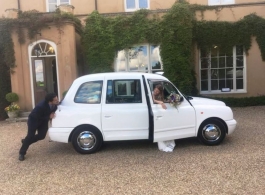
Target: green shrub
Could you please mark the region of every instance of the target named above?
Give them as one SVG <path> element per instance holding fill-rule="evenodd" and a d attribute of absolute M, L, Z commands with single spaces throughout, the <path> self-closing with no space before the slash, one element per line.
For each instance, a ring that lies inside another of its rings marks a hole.
<path fill-rule="evenodd" d="M 225 98 L 215 97 L 211 97 L 209 98 L 213 99 L 219 100 L 225 102 L 227 106 L 234 107 L 239 107 L 256 106 L 260 106 L 265 105 L 265 96 L 258 96 L 254 97 L 250 97 L 238 98 L 229 97 Z M 210 97 L 206 97 L 208 98 Z"/>
<path fill-rule="evenodd" d="M 19 99 L 18 95 L 15 93 L 11 92 L 7 94 L 6 95 L 6 100 L 11 103 L 13 102 L 17 102 Z"/>

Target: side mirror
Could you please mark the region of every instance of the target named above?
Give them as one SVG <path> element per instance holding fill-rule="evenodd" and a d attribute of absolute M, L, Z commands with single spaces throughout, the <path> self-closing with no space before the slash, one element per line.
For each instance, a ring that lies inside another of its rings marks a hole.
<path fill-rule="evenodd" d="M 184 100 L 183 96 L 180 97 L 180 102 L 183 102 Z"/>
<path fill-rule="evenodd" d="M 190 96 L 187 96 L 188 101 L 189 100 L 190 100 L 194 99 Z"/>

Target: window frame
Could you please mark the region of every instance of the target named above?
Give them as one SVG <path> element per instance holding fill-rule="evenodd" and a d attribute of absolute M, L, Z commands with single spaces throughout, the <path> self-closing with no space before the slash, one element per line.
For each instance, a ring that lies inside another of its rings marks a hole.
<path fill-rule="evenodd" d="M 53 12 L 55 11 L 50 11 L 49 8 L 49 4 L 50 6 L 49 0 L 46 0 L 46 11 L 49 12 Z M 55 0 L 57 1 L 56 6 L 58 7 L 59 5 L 63 5 L 65 4 L 60 4 L 60 0 Z M 64 5 L 71 5 L 71 0 L 67 0 L 70 2 L 67 4 Z"/>
<path fill-rule="evenodd" d="M 159 48 L 160 46 L 161 45 L 153 44 L 141 44 L 137 45 L 133 45 L 132 47 L 136 47 L 145 46 L 147 47 L 147 49 L 148 66 L 148 70 L 144 71 L 134 70 L 130 70 L 129 64 L 129 60 L 128 53 L 129 48 L 126 48 L 122 50 L 116 52 L 117 55 L 116 56 L 118 56 L 118 52 L 123 51 L 128 51 L 125 54 L 125 69 L 121 71 L 118 69 L 117 62 L 118 61 L 117 57 L 114 60 L 114 68 L 115 72 L 139 72 L 152 73 L 159 72 L 163 71 L 163 64 L 160 53 L 160 47 L 159 49 L 159 60 L 161 64 L 161 68 L 159 69 L 153 69 L 152 66 L 151 62 L 152 62 L 151 50 L 151 46 L 153 45 L 157 45 Z"/>
<path fill-rule="evenodd" d="M 236 61 L 236 56 L 237 58 L 236 51 L 236 46 L 233 46 L 233 79 L 233 89 L 230 89 L 232 90 L 226 92 L 221 90 L 211 90 L 211 68 L 209 65 L 207 69 L 208 73 L 208 90 L 202 91 L 202 87 L 201 83 L 202 79 L 201 70 L 202 70 L 201 63 L 201 51 L 199 48 L 199 86 L 200 94 L 232 94 L 243 93 L 247 93 L 247 76 L 246 71 L 247 67 L 246 60 L 246 52 L 244 46 L 243 49 L 243 89 L 236 89 L 236 68 L 237 70 Z M 209 52 L 209 59 L 211 59 L 211 52 Z"/>
<path fill-rule="evenodd" d="M 208 0 L 208 4 L 209 6 L 222 5 L 231 5 L 235 4 L 235 0 L 229 0 L 230 1 L 234 1 L 229 3 L 225 3 L 223 2 L 228 0 L 218 0 L 220 3 L 216 2 L 216 3 L 211 2 L 214 0 Z"/>
<path fill-rule="evenodd" d="M 93 81 L 88 81 L 81 84 L 78 88 L 76 92 L 74 97 L 73 102 L 77 104 L 101 104 L 102 95 L 103 89 L 103 80 L 97 80 Z M 88 83 L 100 83 L 101 85 L 100 92 L 101 90 L 100 99 L 99 97 L 99 102 L 78 102 L 76 101 L 76 97 L 80 90 L 83 85 L 87 84 Z"/>
<path fill-rule="evenodd" d="M 142 1 L 140 0 L 134 0 L 135 4 L 135 8 L 127 8 L 127 0 L 124 0 L 124 4 L 125 12 L 132 12 L 136 11 L 140 9 L 150 9 L 150 0 L 146 0 L 147 2 L 147 8 L 139 8 L 139 1 Z"/>

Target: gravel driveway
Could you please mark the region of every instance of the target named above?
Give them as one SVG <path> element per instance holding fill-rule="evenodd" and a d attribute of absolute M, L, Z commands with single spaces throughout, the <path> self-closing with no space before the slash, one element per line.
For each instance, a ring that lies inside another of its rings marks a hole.
<path fill-rule="evenodd" d="M 158 150 L 156 144 L 144 141 L 116 142 L 106 143 L 100 152 L 90 155 L 82 155 L 75 152 L 71 144 L 49 142 L 48 136 L 43 140 L 31 146 L 24 162 L 18 161 L 18 151 L 21 145 L 20 139 L 26 135 L 26 122 L 12 123 L 0 122 L 0 195 L 25 194 L 46 194 L 50 195 L 65 194 L 89 194 L 102 195 L 130 194 L 141 195 L 152 194 L 156 195 L 171 194 L 193 194 L 197 195 L 208 194 L 238 194 L 265 195 L 265 106 L 258 107 L 233 108 L 234 114 L 238 124 L 236 131 L 231 135 L 226 137 L 225 141 L 219 146 L 203 146 L 195 139 L 177 140 L 175 149 L 173 153 L 165 153 Z"/>

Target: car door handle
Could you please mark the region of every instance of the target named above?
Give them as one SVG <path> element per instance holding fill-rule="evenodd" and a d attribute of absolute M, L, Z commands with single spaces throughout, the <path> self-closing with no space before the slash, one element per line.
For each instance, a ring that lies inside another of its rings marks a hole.
<path fill-rule="evenodd" d="M 113 116 L 105 116 L 105 118 L 111 118 Z"/>
<path fill-rule="evenodd" d="M 162 116 L 158 116 L 155 118 L 160 119 L 162 118 Z"/>

